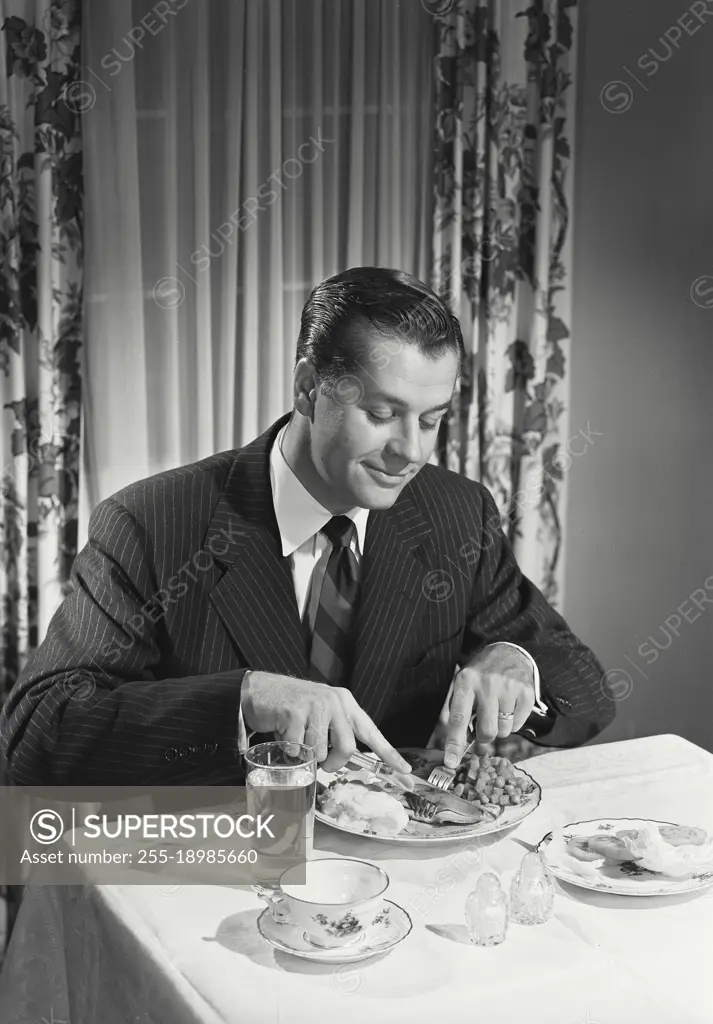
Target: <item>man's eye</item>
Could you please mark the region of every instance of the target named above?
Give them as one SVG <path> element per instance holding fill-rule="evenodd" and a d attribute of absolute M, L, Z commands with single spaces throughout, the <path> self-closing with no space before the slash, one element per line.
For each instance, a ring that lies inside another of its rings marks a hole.
<path fill-rule="evenodd" d="M 392 422 L 396 417 L 393 413 L 385 416 L 376 414 L 368 410 L 367 411 L 367 418 L 374 423 L 385 424 Z M 429 431 L 434 431 L 439 425 L 440 419 L 433 423 L 421 421 L 420 424 L 422 430 Z"/>

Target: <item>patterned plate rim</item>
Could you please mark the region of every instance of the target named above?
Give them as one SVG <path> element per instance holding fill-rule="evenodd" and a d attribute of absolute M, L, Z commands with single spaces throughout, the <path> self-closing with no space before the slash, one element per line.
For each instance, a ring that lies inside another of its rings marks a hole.
<path fill-rule="evenodd" d="M 679 895 L 707 887 L 713 884 L 713 878 L 706 880 L 697 879 L 694 874 L 675 888 L 677 880 L 672 878 L 669 883 L 659 883 L 660 888 L 646 890 L 610 885 L 606 882 L 596 883 L 574 873 L 566 873 L 560 868 L 547 862 L 547 866 L 554 876 L 567 883 L 593 891 L 614 895 L 637 896 L 646 896 Z M 538 852 L 550 842 L 556 832 L 561 833 L 570 828 L 607 822 L 614 824 L 618 822 L 647 822 L 658 825 L 678 825 L 678 823 L 642 818 L 618 817 L 609 818 L 586 819 L 578 822 L 571 822 L 547 833 L 536 846 Z"/>
<path fill-rule="evenodd" d="M 455 841 L 462 841 L 480 836 L 489 835 L 516 826 L 538 808 L 542 799 L 542 789 L 538 782 L 525 770 L 513 764 L 516 771 L 525 776 L 534 784 L 536 799 L 533 797 L 521 806 L 526 810 L 523 814 L 515 819 L 504 822 L 499 818 L 484 827 L 479 822 L 468 826 L 450 825 L 439 826 L 448 832 L 419 835 L 397 835 L 393 836 L 363 832 L 345 825 L 338 824 L 328 816 L 324 815 L 319 809 L 315 809 L 315 816 L 317 820 L 333 828 L 352 835 L 377 841 L 408 845 L 443 844 Z M 421 748 L 402 748 L 406 750 L 413 750 Z"/>

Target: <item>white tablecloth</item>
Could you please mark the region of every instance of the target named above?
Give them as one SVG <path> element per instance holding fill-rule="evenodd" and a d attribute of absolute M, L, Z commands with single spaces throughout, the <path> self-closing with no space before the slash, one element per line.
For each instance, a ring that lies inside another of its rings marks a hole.
<path fill-rule="evenodd" d="M 91 886 L 30 891 L 24 901 L 0 984 L 1 1024 L 69 1021 L 73 1024 L 262 1024 L 424 1022 L 458 1020 L 544 1024 L 711 1024 L 713 1017 L 713 888 L 699 895 L 658 898 L 629 898 L 595 893 L 566 885 L 558 886 L 553 919 L 537 928 L 511 925 L 505 943 L 489 950 L 470 945 L 464 927 L 463 904 L 481 870 L 495 870 L 507 886 L 526 850 L 518 840 L 533 844 L 554 826 L 602 816 L 641 817 L 698 825 L 713 833 L 713 756 L 678 736 L 666 735 L 545 754 L 522 763 L 543 787 L 543 803 L 517 830 L 475 853 L 464 845 L 418 851 L 351 837 L 317 824 L 316 851 L 361 857 L 382 865 L 392 880 L 387 896 L 410 911 L 414 927 L 410 936 L 386 956 L 335 967 L 312 963 L 275 951 L 257 932 L 256 919 L 265 907 L 250 889 L 192 885 L 177 891 L 146 886 Z"/>

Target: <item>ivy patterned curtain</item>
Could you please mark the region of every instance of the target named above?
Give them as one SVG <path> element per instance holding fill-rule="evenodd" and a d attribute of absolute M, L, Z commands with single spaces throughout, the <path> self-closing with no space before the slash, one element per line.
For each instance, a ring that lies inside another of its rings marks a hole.
<path fill-rule="evenodd" d="M 521 0 L 429 0 L 437 30 L 436 83 L 437 93 L 434 258 L 434 287 L 460 318 L 469 362 L 439 439 L 438 460 L 448 468 L 484 483 L 494 495 L 521 569 L 556 607 L 561 598 L 564 495 L 563 471 L 567 463 L 567 361 L 569 338 L 572 148 L 574 93 L 576 0 L 538 0 L 529 7 Z"/>
<path fill-rule="evenodd" d="M 82 163 L 79 111 L 73 93 L 80 77 L 80 0 L 0 0 L 0 493 L 0 698 L 4 698 L 32 649 L 44 635 L 49 621 L 68 589 L 69 572 L 76 553 L 80 422 L 80 357 L 82 306 Z"/>

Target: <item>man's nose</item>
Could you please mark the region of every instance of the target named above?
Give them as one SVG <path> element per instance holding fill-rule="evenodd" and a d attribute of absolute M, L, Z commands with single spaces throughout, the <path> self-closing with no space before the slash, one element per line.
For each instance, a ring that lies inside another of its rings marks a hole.
<path fill-rule="evenodd" d="M 422 439 L 418 421 L 411 423 L 404 420 L 390 440 L 388 450 L 406 463 L 419 464 L 422 452 L 421 447 Z"/>

